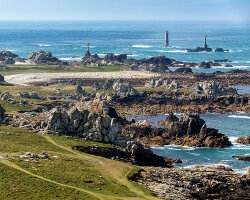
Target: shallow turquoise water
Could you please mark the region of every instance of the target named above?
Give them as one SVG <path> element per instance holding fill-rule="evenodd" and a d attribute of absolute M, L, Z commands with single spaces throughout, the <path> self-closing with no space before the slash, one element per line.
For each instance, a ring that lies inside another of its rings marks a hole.
<path fill-rule="evenodd" d="M 111 52 L 119 54 L 124 53 L 130 54 L 130 58 L 146 58 L 158 55 L 162 55 L 179 60 L 193 62 L 207 61 L 218 59 L 228 59 L 232 61 L 233 69 L 243 69 L 250 70 L 250 24 L 220 23 L 198 22 L 173 22 L 163 21 L 148 22 L 104 21 L 57 21 L 53 22 L 39 21 L 26 22 L 22 21 L 0 21 L 0 49 L 7 49 L 27 58 L 31 51 L 46 50 L 52 51 L 55 56 L 65 60 L 69 60 L 76 56 L 82 57 L 85 52 L 87 42 L 91 43 L 90 49 L 92 53 L 96 53 L 103 57 L 105 53 Z M 193 48 L 203 45 L 203 35 L 208 34 L 208 46 L 214 48 L 221 47 L 230 51 L 222 53 L 188 53 L 182 50 L 188 48 Z M 231 70 L 231 68 L 217 67 L 210 69 L 194 69 L 194 71 L 211 72 L 219 70 L 224 71 Z M 167 29 L 169 33 L 170 46 L 166 50 L 164 47 L 164 34 Z"/>
<path fill-rule="evenodd" d="M 242 136 L 246 136 L 250 135 L 250 114 L 242 113 L 236 113 L 232 114 L 202 114 L 201 118 L 205 120 L 208 127 L 217 128 L 219 132 L 223 133 L 228 136 L 233 143 L 233 147 L 221 149 L 219 148 L 206 148 L 184 147 L 179 146 L 175 145 L 169 145 L 162 147 L 152 147 L 152 150 L 157 154 L 162 156 L 166 156 L 172 158 L 180 158 L 183 162 L 182 164 L 178 164 L 178 166 L 189 167 L 196 165 L 223 165 L 230 168 L 234 169 L 238 172 L 242 173 L 246 173 L 250 163 L 233 159 L 232 156 L 237 155 L 250 155 L 250 145 L 246 145 L 238 144 L 234 142 L 238 137 Z M 148 123 L 155 126 L 160 126 L 156 124 L 160 120 L 165 120 L 167 115 L 157 115 L 153 116 L 135 116 L 136 121 L 143 120 L 147 120 Z"/>

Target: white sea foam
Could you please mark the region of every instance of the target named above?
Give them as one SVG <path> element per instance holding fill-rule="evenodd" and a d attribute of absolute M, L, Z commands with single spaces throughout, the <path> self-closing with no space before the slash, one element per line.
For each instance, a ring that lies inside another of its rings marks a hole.
<path fill-rule="evenodd" d="M 187 50 L 167 50 L 163 52 L 174 53 L 187 53 Z"/>
<path fill-rule="evenodd" d="M 60 60 L 65 61 L 80 61 L 83 59 L 79 57 L 74 58 L 70 57 L 66 57 L 64 58 L 60 58 Z"/>
<path fill-rule="evenodd" d="M 138 57 L 138 55 L 134 54 L 130 55 L 126 55 L 129 57 Z"/>
<path fill-rule="evenodd" d="M 43 47 L 48 47 L 52 45 L 47 44 L 38 44 L 38 46 Z"/>
<path fill-rule="evenodd" d="M 141 45 L 137 44 L 139 45 L 132 45 L 133 48 L 151 48 L 153 46 L 147 45 Z"/>
<path fill-rule="evenodd" d="M 248 174 L 248 167 L 240 169 L 233 169 L 236 173 L 244 175 L 244 174 Z"/>
<path fill-rule="evenodd" d="M 250 66 L 235 66 L 231 67 L 219 66 L 214 66 L 211 68 L 215 69 L 219 68 L 228 69 L 249 69 L 250 67 Z"/>
<path fill-rule="evenodd" d="M 234 115 L 230 115 L 227 117 L 232 118 L 246 119 L 250 119 L 250 116 Z"/>
<path fill-rule="evenodd" d="M 239 137 L 235 137 L 231 136 L 233 137 L 229 137 L 229 139 L 232 143 L 236 143 L 235 142 L 238 138 Z"/>
<path fill-rule="evenodd" d="M 200 154 L 198 153 L 188 152 L 188 153 L 193 155 L 196 156 L 200 156 Z"/>
<path fill-rule="evenodd" d="M 94 46 L 90 45 L 89 48 L 95 48 L 97 46 Z M 83 48 L 88 46 L 85 45 L 80 46 L 83 47 Z"/>

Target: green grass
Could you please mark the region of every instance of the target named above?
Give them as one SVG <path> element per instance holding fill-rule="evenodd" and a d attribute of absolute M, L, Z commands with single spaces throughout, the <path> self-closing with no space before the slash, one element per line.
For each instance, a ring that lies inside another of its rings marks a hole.
<path fill-rule="evenodd" d="M 2 106 L 6 111 L 6 113 L 11 114 L 16 114 L 20 111 L 31 111 L 37 108 L 36 106 L 25 106 L 25 107 L 18 104 L 19 103 L 13 104 L 9 103 L 11 102 L 5 101 L 0 100 L 0 103 Z"/>
<path fill-rule="evenodd" d="M 68 188 L 44 181 L 19 171 L 19 170 L 11 168 L 5 165 L 0 163 L 0 199 L 4 200 L 23 199 L 35 200 L 39 199 L 43 200 L 48 199 L 67 199 L 71 200 L 80 199 L 96 200 L 98 199 L 86 193 L 81 192 L 71 188 Z"/>
<path fill-rule="evenodd" d="M 162 86 L 160 87 L 153 88 L 149 87 L 136 87 L 135 89 L 139 92 L 166 92 L 166 87 Z"/>
<path fill-rule="evenodd" d="M 25 129 L 12 127 L 4 126 L 0 126 L 0 152 L 4 153 L 8 153 L 33 152 L 39 153 L 43 151 L 55 151 L 63 153 L 67 152 L 66 151 L 60 148 L 56 147 L 47 141 L 45 138 L 38 134 L 27 131 Z"/>
<path fill-rule="evenodd" d="M 35 134 L 24 129 L 2 126 L 0 126 L 0 156 L 4 156 L 8 155 L 10 159 L 6 160 L 0 157 L 0 199 L 91 199 L 102 199 L 106 200 L 125 199 L 154 199 L 147 190 L 128 180 L 128 177 L 130 177 L 140 169 L 132 165 L 87 154 L 72 150 L 72 146 L 78 145 L 85 146 L 90 146 L 95 145 L 100 146 L 111 147 L 111 145 L 88 141 L 71 137 Z M 44 151 L 48 153 L 51 159 L 25 162 L 19 156 L 28 151 L 34 153 L 40 153 Z"/>
<path fill-rule="evenodd" d="M 7 65 L 7 67 L 6 71 L 2 71 L 1 74 L 5 76 L 8 75 L 18 74 L 27 73 L 46 73 L 73 72 L 106 72 L 117 71 L 130 70 L 130 68 L 126 66 L 112 65 L 98 67 L 88 66 L 69 66 L 43 65 Z"/>

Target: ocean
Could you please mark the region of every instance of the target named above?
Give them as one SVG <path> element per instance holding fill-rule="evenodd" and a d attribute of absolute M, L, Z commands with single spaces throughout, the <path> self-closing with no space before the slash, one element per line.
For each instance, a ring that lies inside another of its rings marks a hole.
<path fill-rule="evenodd" d="M 183 147 L 176 145 L 169 145 L 161 147 L 152 147 L 153 152 L 158 155 L 165 156 L 172 158 L 180 158 L 184 163 L 176 165 L 181 167 L 188 168 L 197 165 L 222 165 L 233 169 L 239 173 L 247 173 L 248 167 L 250 167 L 249 162 L 236 160 L 231 156 L 237 156 L 250 155 L 250 145 L 237 144 L 235 141 L 238 137 L 250 135 L 250 113 L 238 113 L 230 114 L 216 114 L 212 113 L 202 114 L 199 116 L 206 121 L 207 127 L 211 128 L 215 128 L 219 130 L 219 132 L 224 134 L 228 136 L 233 145 L 228 148 L 205 148 L 187 147 Z M 149 116 L 145 116 L 141 115 L 135 116 L 136 121 L 146 120 L 149 124 L 158 127 L 163 127 L 156 123 L 160 120 L 165 120 L 167 116 L 160 114 L 159 115 Z M 181 114 L 177 115 L 177 116 L 181 117 Z"/>
<path fill-rule="evenodd" d="M 113 53 L 118 54 L 125 53 L 130 55 L 128 57 L 138 59 L 143 58 L 147 58 L 158 55 L 164 55 L 167 57 L 183 61 L 193 62 L 197 62 L 221 59 L 229 59 L 234 68 L 214 67 L 210 69 L 199 69 L 195 68 L 194 71 L 203 72 L 226 71 L 234 69 L 239 69 L 250 70 L 250 24 L 242 24 L 219 22 L 185 22 L 153 21 L 148 22 L 144 21 L 0 21 L 0 49 L 6 49 L 23 57 L 27 58 L 32 51 L 47 50 L 53 52 L 54 56 L 64 60 L 79 60 L 84 54 L 86 50 L 86 43 L 90 43 L 90 53 L 97 54 L 102 57 L 107 53 Z M 214 49 L 220 47 L 230 51 L 222 53 L 188 53 L 183 49 L 203 46 L 204 34 L 208 34 L 208 46 Z M 170 45 L 167 49 L 164 46 L 165 31 L 169 31 L 169 39 Z"/>

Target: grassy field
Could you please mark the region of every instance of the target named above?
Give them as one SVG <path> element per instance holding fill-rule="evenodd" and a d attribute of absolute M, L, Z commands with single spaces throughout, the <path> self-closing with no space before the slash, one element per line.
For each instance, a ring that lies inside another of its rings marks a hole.
<path fill-rule="evenodd" d="M 0 199 L 85 199 L 102 199 L 106 200 L 121 199 L 156 199 L 146 190 L 128 180 L 128 176 L 139 169 L 129 164 L 90 155 L 82 153 L 72 150 L 72 146 L 78 145 L 85 146 L 103 146 L 110 147 L 110 145 L 87 141 L 70 137 L 50 135 L 43 135 L 32 133 L 20 128 L 15 128 L 0 126 Z M 28 161 L 23 161 L 19 156 L 26 152 L 40 153 L 43 151 L 47 152 L 51 158 L 47 160 Z M 8 155 L 8 159 L 4 158 Z"/>
<path fill-rule="evenodd" d="M 0 74 L 4 76 L 9 75 L 17 74 L 30 73 L 47 73 L 52 72 L 50 73 L 69 72 L 102 72 L 121 71 L 125 70 L 127 71 L 131 69 L 127 66 L 111 65 L 99 67 L 89 66 L 61 66 L 51 65 L 53 66 L 47 65 L 7 65 L 6 71 L 1 71 Z"/>

